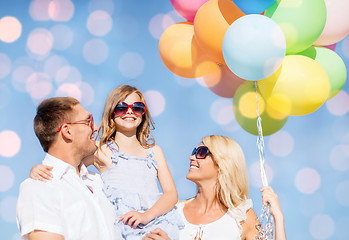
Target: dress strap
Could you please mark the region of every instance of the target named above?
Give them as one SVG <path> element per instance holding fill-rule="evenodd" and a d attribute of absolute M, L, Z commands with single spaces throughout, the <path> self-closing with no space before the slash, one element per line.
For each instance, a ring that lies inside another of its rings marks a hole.
<path fill-rule="evenodd" d="M 152 166 L 157 170 L 158 170 L 157 163 L 157 162 L 154 158 L 154 150 L 153 148 L 149 148 L 149 150 L 147 156 L 147 164 L 148 168 L 151 168 Z"/>
<path fill-rule="evenodd" d="M 118 147 L 115 143 L 115 142 L 112 141 L 108 141 L 107 144 L 108 147 L 114 152 L 118 152 L 118 150 L 119 152 Z"/>
<path fill-rule="evenodd" d="M 129 159 L 127 154 L 120 152 L 119 153 L 118 147 L 113 141 L 109 141 L 108 140 L 107 145 L 111 150 L 114 153 L 111 156 L 112 161 L 115 165 L 116 163 L 117 165 L 119 158 L 123 158 L 123 159 L 127 160 Z"/>

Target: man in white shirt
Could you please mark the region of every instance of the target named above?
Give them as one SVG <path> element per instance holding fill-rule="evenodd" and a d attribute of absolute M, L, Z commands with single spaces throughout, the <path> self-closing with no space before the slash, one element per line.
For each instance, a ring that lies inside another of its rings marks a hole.
<path fill-rule="evenodd" d="M 97 149 L 94 139 L 96 128 L 92 117 L 79 103 L 76 99 L 68 97 L 58 97 L 45 100 L 38 106 L 37 113 L 34 119 L 34 131 L 47 155 L 42 163 L 53 167 L 52 172 L 53 180 L 45 182 L 27 179 L 21 184 L 17 205 L 17 223 L 23 239 L 36 240 L 46 239 L 55 240 L 113 240 L 113 222 L 115 218 L 113 206 L 107 199 L 102 191 L 102 182 L 99 175 L 89 172 L 82 163 L 82 159 L 92 156 Z"/>

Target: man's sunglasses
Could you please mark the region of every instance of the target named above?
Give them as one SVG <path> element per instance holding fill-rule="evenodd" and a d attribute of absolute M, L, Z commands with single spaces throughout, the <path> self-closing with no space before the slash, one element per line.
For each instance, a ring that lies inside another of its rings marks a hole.
<path fill-rule="evenodd" d="M 134 103 L 130 105 L 126 104 L 128 103 L 122 102 L 115 107 L 114 112 L 115 116 L 122 116 L 126 114 L 129 108 L 131 108 L 131 109 L 135 115 L 140 116 L 144 115 L 146 111 L 146 107 L 144 103 L 142 102 L 134 102 Z"/>
<path fill-rule="evenodd" d="M 205 159 L 210 152 L 207 146 L 200 146 L 196 148 L 195 147 L 193 151 L 192 150 L 192 155 L 196 155 L 194 156 L 198 159 Z"/>
<path fill-rule="evenodd" d="M 74 122 L 70 122 L 62 124 L 57 130 L 57 132 L 60 132 L 64 124 L 84 124 L 89 126 L 92 130 L 93 133 L 94 131 L 94 122 L 92 114 L 90 114 L 88 119 L 76 121 Z"/>

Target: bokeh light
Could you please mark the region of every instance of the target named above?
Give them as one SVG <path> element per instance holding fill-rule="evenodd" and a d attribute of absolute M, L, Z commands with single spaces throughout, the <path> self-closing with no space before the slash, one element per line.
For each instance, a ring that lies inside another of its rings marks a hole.
<path fill-rule="evenodd" d="M 67 22 L 68 21 L 73 17 L 74 13 L 74 4 L 69 0 L 51 0 L 48 7 L 48 14 L 51 19 L 55 21 Z"/>
<path fill-rule="evenodd" d="M 60 85 L 56 92 L 55 93 L 56 96 L 67 97 L 65 96 L 70 96 L 75 98 L 80 101 L 82 97 L 82 93 L 80 88 L 75 84 L 69 83 L 65 83 L 61 85 Z"/>
<path fill-rule="evenodd" d="M 94 100 L 95 93 L 94 90 L 90 84 L 85 82 L 78 82 L 77 85 L 81 91 L 82 95 L 79 101 L 80 101 L 81 105 L 84 106 L 88 106 L 92 104 Z"/>
<path fill-rule="evenodd" d="M 53 56 L 48 57 L 44 63 L 44 72 L 48 74 L 50 77 L 55 78 L 58 71 L 64 66 L 65 66 L 69 65 L 67 60 L 64 57 L 56 55 L 51 55 Z"/>
<path fill-rule="evenodd" d="M 50 19 L 48 12 L 49 5 L 51 1 L 52 0 L 34 0 L 30 3 L 29 12 L 29 13 L 33 20 L 42 21 L 46 21 Z"/>
<path fill-rule="evenodd" d="M 14 156 L 15 155 L 20 151 L 21 145 L 21 140 L 19 136 L 18 136 L 16 132 L 9 130 L 4 130 L 0 132 L 0 156 L 7 157 L 9 158 Z"/>
<path fill-rule="evenodd" d="M 90 15 L 87 20 L 87 28 L 92 35 L 99 36 L 103 36 L 110 32 L 110 31 L 112 27 L 112 20 L 110 15 L 105 11 L 97 10 L 90 14 Z"/>
<path fill-rule="evenodd" d="M 342 144 L 335 146 L 331 151 L 330 156 L 330 160 L 331 166 L 335 169 L 339 171 L 348 171 L 349 169 L 349 145 L 343 144 Z"/>
<path fill-rule="evenodd" d="M 210 114 L 212 119 L 217 123 L 221 125 L 226 125 L 230 123 L 235 119 L 232 108 L 232 104 L 231 100 L 225 99 L 217 99 L 217 100 L 213 102 L 210 108 Z"/>
<path fill-rule="evenodd" d="M 91 64 L 98 65 L 104 62 L 108 57 L 109 53 L 109 49 L 105 42 L 103 40 L 99 39 L 90 39 L 84 46 L 83 51 L 83 55 L 86 61 Z"/>
<path fill-rule="evenodd" d="M 166 100 L 164 96 L 158 91 L 153 90 L 149 90 L 144 93 L 145 100 L 146 98 L 147 105 L 152 116 L 159 116 L 165 109 L 166 104 Z"/>
<path fill-rule="evenodd" d="M 52 33 L 45 29 L 41 28 L 37 28 L 30 33 L 28 38 L 27 41 L 27 45 L 28 49 L 31 53 L 35 55 L 44 56 L 49 54 L 52 48 L 53 44 L 53 38 Z"/>
<path fill-rule="evenodd" d="M 349 112 L 349 97 L 348 93 L 342 90 L 337 94 L 335 98 L 329 99 L 331 100 L 326 101 L 326 106 L 329 112 L 334 115 L 338 116 L 342 116 Z"/>
<path fill-rule="evenodd" d="M 53 88 L 52 84 L 51 79 L 48 74 L 44 73 L 34 73 L 29 76 L 29 77 L 26 82 L 26 89 L 30 95 L 33 99 L 43 99 L 47 97 L 52 90 Z"/>
<path fill-rule="evenodd" d="M 9 196 L 5 198 L 0 202 L 0 211 L 2 219 L 7 222 L 12 223 L 16 223 L 16 208 L 17 198 L 12 196 Z"/>
<path fill-rule="evenodd" d="M 60 24 L 57 24 L 50 29 L 50 31 L 53 37 L 53 44 L 52 48 L 56 50 L 64 50 L 68 48 L 72 45 L 74 39 L 74 35 L 73 32 L 68 26 Z"/>
<path fill-rule="evenodd" d="M 165 30 L 166 29 L 173 24 L 177 23 L 168 15 L 160 14 L 158 14 L 153 17 L 152 18 L 149 23 L 149 26 L 148 26 L 150 34 L 156 39 L 160 39 L 160 38 L 162 34 Z"/>
<path fill-rule="evenodd" d="M 0 53 L 0 79 L 4 78 L 10 73 L 11 69 L 11 61 L 9 57 L 7 55 Z"/>
<path fill-rule="evenodd" d="M 29 77 L 34 73 L 34 70 L 29 66 L 22 65 L 22 66 L 17 67 L 12 73 L 12 84 L 17 91 L 25 92 L 26 90 L 26 82 Z"/>
<path fill-rule="evenodd" d="M 290 154 L 293 150 L 294 146 L 294 142 L 293 138 L 288 132 L 284 131 L 278 131 L 270 137 L 268 144 L 269 149 L 273 155 L 277 156 L 278 157 L 284 157 Z"/>
<path fill-rule="evenodd" d="M 22 30 L 22 26 L 18 19 L 14 17 L 9 16 L 1 18 L 0 21 L 0 40 L 4 42 L 11 43 L 15 41 L 21 36 Z"/>
<path fill-rule="evenodd" d="M 14 181 L 14 176 L 13 172 L 9 167 L 2 165 L 0 165 L 0 192 L 4 192 L 12 188 Z"/>
<path fill-rule="evenodd" d="M 118 68 L 120 72 L 124 77 L 132 79 L 136 78 L 143 73 L 144 67 L 144 59 L 138 53 L 134 52 L 127 52 L 121 56 L 119 61 Z"/>
<path fill-rule="evenodd" d="M 250 184 L 259 189 L 264 186 L 263 185 L 261 178 L 260 172 L 261 170 L 259 161 L 255 161 L 249 168 L 249 176 Z M 264 166 L 265 171 L 268 182 L 269 183 L 271 183 L 273 180 L 274 174 L 273 170 L 269 165 L 267 162 L 269 161 L 267 160 L 266 159 Z"/>
<path fill-rule="evenodd" d="M 55 82 L 58 84 L 67 83 L 76 83 L 81 81 L 82 79 L 81 73 L 79 71 L 76 67 L 67 65 L 62 67 L 57 71 L 55 78 Z"/>
<path fill-rule="evenodd" d="M 321 182 L 321 178 L 319 174 L 315 169 L 311 168 L 304 168 L 299 171 L 298 172 L 295 178 L 295 184 L 298 190 L 303 193 L 306 194 L 312 194 L 318 190 L 320 186 Z"/>
<path fill-rule="evenodd" d="M 334 223 L 333 219 L 329 216 L 324 214 L 319 214 L 315 216 L 314 216 L 310 222 L 309 229 L 310 232 L 312 237 L 315 239 L 328 239 L 333 235 L 334 231 Z"/>

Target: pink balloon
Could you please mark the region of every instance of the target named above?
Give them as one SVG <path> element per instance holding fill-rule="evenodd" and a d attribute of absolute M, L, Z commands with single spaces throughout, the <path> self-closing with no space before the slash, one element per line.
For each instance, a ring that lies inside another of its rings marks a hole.
<path fill-rule="evenodd" d="M 243 83 L 247 81 L 245 80 L 240 78 L 230 71 L 230 69 L 226 66 L 222 64 L 218 69 L 207 75 L 203 77 L 205 83 L 210 90 L 217 95 L 221 97 L 228 98 L 233 98 L 237 89 Z"/>
<path fill-rule="evenodd" d="M 177 13 L 186 19 L 191 22 L 193 22 L 195 17 L 196 13 L 201 6 L 209 0 L 170 0 L 171 3 Z"/>
<path fill-rule="evenodd" d="M 349 33 L 349 0 L 325 0 L 326 7 L 327 11 L 327 17 L 325 26 L 323 31 L 320 36 L 314 44 L 314 45 L 319 46 L 331 45 L 341 40 L 346 37 Z"/>

